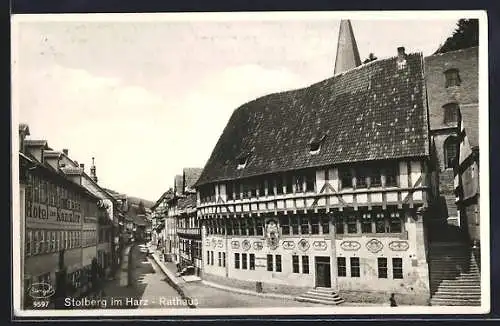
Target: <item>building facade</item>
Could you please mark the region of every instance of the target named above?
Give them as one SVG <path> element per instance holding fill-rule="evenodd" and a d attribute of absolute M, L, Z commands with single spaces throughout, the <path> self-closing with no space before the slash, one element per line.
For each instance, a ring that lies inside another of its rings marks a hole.
<path fill-rule="evenodd" d="M 24 309 L 32 309 L 29 291 L 32 284 L 37 283 L 49 283 L 57 293 L 63 290 L 65 294 L 76 297 L 87 291 L 90 285 L 90 265 L 92 258 L 96 257 L 97 231 L 97 218 L 101 212 L 97 205 L 98 198 L 82 187 L 70 181 L 59 171 L 53 168 L 44 159 L 44 151 L 52 151 L 46 141 L 37 141 L 24 139 L 29 133 L 28 127 L 20 137 L 23 143 L 20 153 L 20 183 L 24 192 L 21 204 L 21 240 L 23 273 L 22 288 Z M 61 290 L 61 283 L 65 288 Z"/>
<path fill-rule="evenodd" d="M 347 50 L 338 52 L 334 77 L 302 89 L 269 95 L 244 104 L 233 113 L 197 183 L 198 197 L 198 215 L 202 222 L 203 277 L 216 282 L 225 282 L 266 292 L 282 292 L 297 295 L 318 287 L 335 289 L 346 299 L 364 298 L 375 301 L 386 301 L 391 293 L 397 293 L 400 302 L 427 304 L 429 297 L 429 279 L 424 222 L 432 193 L 429 174 L 429 141 L 424 76 L 424 58 L 420 53 L 407 54 L 401 46 L 392 58 L 374 61 L 361 67 L 350 23 L 342 21 L 339 46 Z"/>

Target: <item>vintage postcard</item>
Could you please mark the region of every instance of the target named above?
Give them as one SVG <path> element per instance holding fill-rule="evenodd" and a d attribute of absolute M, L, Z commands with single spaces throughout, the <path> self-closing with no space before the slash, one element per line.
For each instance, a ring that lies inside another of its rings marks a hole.
<path fill-rule="evenodd" d="M 300 12 L 16 15 L 12 16 L 13 272 L 14 315 L 19 317 L 186 316 L 206 315 L 477 314 L 490 312 L 489 237 L 489 205 L 488 182 L 488 71 L 487 16 L 485 11 L 437 11 L 379 12 Z"/>

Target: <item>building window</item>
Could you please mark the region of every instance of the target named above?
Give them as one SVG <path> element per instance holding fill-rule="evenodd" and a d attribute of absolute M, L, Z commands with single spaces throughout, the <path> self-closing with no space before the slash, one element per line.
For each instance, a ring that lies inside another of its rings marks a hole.
<path fill-rule="evenodd" d="M 351 213 L 347 218 L 347 232 L 350 234 L 358 233 L 357 222 L 357 217 L 355 213 Z"/>
<path fill-rule="evenodd" d="M 276 255 L 275 258 L 275 268 L 276 272 L 282 272 L 282 264 L 281 255 Z"/>
<path fill-rule="evenodd" d="M 293 273 L 299 273 L 299 256 L 295 255 L 293 255 L 292 258 L 292 269 Z"/>
<path fill-rule="evenodd" d="M 305 175 L 306 188 L 306 192 L 314 192 L 315 190 L 316 179 L 316 175 L 315 171 L 308 171 Z"/>
<path fill-rule="evenodd" d="M 305 274 L 309 274 L 309 257 L 307 256 L 302 256 L 302 273 Z"/>
<path fill-rule="evenodd" d="M 444 72 L 446 81 L 446 85 L 445 83 L 446 88 L 456 86 L 460 86 L 461 80 L 460 81 L 459 71 L 456 69 L 449 69 Z"/>
<path fill-rule="evenodd" d="M 234 198 L 237 200 L 239 200 L 241 195 L 241 187 L 239 183 L 235 183 L 234 186 Z"/>
<path fill-rule="evenodd" d="M 386 231 L 386 223 L 385 214 L 382 212 L 378 212 L 375 217 L 376 217 L 375 221 L 376 227 L 376 233 L 385 233 Z"/>
<path fill-rule="evenodd" d="M 344 220 L 344 216 L 341 215 L 337 215 L 335 218 L 335 233 L 338 234 L 343 234 L 345 233 Z"/>
<path fill-rule="evenodd" d="M 283 179 L 281 175 L 278 175 L 275 180 L 276 180 L 276 192 L 278 195 L 283 194 Z"/>
<path fill-rule="evenodd" d="M 242 198 L 244 199 L 249 198 L 250 186 L 249 188 L 248 182 L 244 182 L 242 188 L 243 188 L 242 193 Z"/>
<path fill-rule="evenodd" d="M 402 232 L 402 220 L 399 212 L 392 212 L 390 213 L 389 232 L 392 233 L 398 233 Z"/>
<path fill-rule="evenodd" d="M 226 253 L 224 252 L 222 253 L 223 257 L 223 267 L 226 267 Z"/>
<path fill-rule="evenodd" d="M 249 254 L 249 269 L 251 270 L 255 270 L 255 254 Z"/>
<path fill-rule="evenodd" d="M 210 251 L 207 251 L 207 265 L 210 265 Z"/>
<path fill-rule="evenodd" d="M 247 235 L 247 223 L 246 219 L 243 219 L 240 221 L 240 225 L 241 235 Z"/>
<path fill-rule="evenodd" d="M 308 218 L 306 216 L 302 216 L 301 218 L 300 216 L 301 224 L 301 233 L 302 235 L 306 235 L 309 234 L 309 225 Z"/>
<path fill-rule="evenodd" d="M 381 186 L 381 170 L 379 169 L 372 169 L 370 172 L 370 182 L 369 186 L 370 188 L 379 187 Z"/>
<path fill-rule="evenodd" d="M 291 174 L 287 174 L 286 176 L 285 174 L 285 182 L 286 188 L 285 190 L 287 194 L 293 193 L 293 176 Z"/>
<path fill-rule="evenodd" d="M 242 269 L 247 269 L 247 254 L 245 253 L 243 253 L 241 258 L 242 262 Z"/>
<path fill-rule="evenodd" d="M 289 218 L 288 216 L 281 216 L 280 219 L 280 223 L 282 234 L 283 235 L 290 235 L 290 231 Z"/>
<path fill-rule="evenodd" d="M 330 219 L 328 215 L 325 215 L 321 217 L 322 230 L 322 234 L 329 234 L 329 225 Z"/>
<path fill-rule="evenodd" d="M 360 168 L 356 170 L 356 188 L 367 188 L 368 184 L 367 185 L 367 180 L 369 173 L 368 169 L 366 168 Z"/>
<path fill-rule="evenodd" d="M 455 165 L 457 161 L 458 155 L 458 145 L 455 137 L 450 137 L 448 138 L 447 138 L 444 144 L 444 145 L 445 168 L 453 168 Z"/>
<path fill-rule="evenodd" d="M 232 220 L 228 219 L 226 219 L 225 223 L 226 225 L 227 235 L 233 235 L 233 233 Z"/>
<path fill-rule="evenodd" d="M 402 258 L 392 258 L 393 276 L 394 279 L 402 279 L 403 277 L 403 267 Z"/>
<path fill-rule="evenodd" d="M 30 256 L 31 254 L 32 232 L 31 230 L 27 230 L 26 236 L 25 239 L 25 254 L 26 256 Z"/>
<path fill-rule="evenodd" d="M 347 272 L 346 265 L 346 258 L 344 257 L 339 257 L 337 258 L 337 262 L 338 276 L 341 277 L 346 277 L 347 275 L 346 270 Z"/>
<path fill-rule="evenodd" d="M 233 232 L 234 230 L 234 235 L 240 235 L 240 224 L 239 220 L 234 220 L 233 223 L 233 228 L 234 226 Z"/>
<path fill-rule="evenodd" d="M 458 104 L 456 103 L 450 103 L 443 106 L 444 116 L 443 123 L 448 124 L 458 123 L 458 115 L 459 111 Z"/>
<path fill-rule="evenodd" d="M 350 168 L 346 168 L 348 167 L 340 169 L 340 173 L 341 187 L 343 189 L 350 188 L 354 187 L 352 185 L 353 178 L 352 180 L 352 174 Z"/>
<path fill-rule="evenodd" d="M 257 217 L 255 221 L 256 225 L 256 235 L 263 235 L 263 223 L 262 218 L 258 217 Z"/>
<path fill-rule="evenodd" d="M 238 253 L 233 254 L 236 256 L 234 256 L 235 258 L 235 269 L 239 269 L 240 267 L 240 254 Z"/>
<path fill-rule="evenodd" d="M 265 195 L 265 179 L 261 179 L 263 178 L 259 179 L 259 197 L 265 197 L 266 193 Z"/>
<path fill-rule="evenodd" d="M 291 217 L 292 234 L 294 235 L 298 235 L 299 233 L 299 221 L 297 216 L 295 216 Z"/>
<path fill-rule="evenodd" d="M 378 265 L 378 278 L 387 278 L 387 258 L 379 258 L 377 259 Z"/>
<path fill-rule="evenodd" d="M 362 214 L 362 233 L 372 233 L 372 217 L 370 213 L 366 213 Z"/>
<path fill-rule="evenodd" d="M 394 164 L 388 164 L 385 168 L 384 170 L 385 174 L 385 186 L 388 187 L 397 187 L 398 183 L 398 178 L 399 172 L 398 174 L 399 169 L 399 165 L 396 163 L 392 163 Z"/>
<path fill-rule="evenodd" d="M 211 265 L 214 265 L 214 253 L 215 252 L 211 251 Z"/>
<path fill-rule="evenodd" d="M 294 177 L 295 181 L 295 191 L 296 193 L 300 193 L 304 192 L 304 179 L 302 175 L 301 175 Z"/>
<path fill-rule="evenodd" d="M 267 271 L 273 271 L 273 256 L 268 254 L 267 257 Z"/>
<path fill-rule="evenodd" d="M 232 183 L 228 183 L 227 182 L 226 187 L 227 200 L 233 200 L 233 194 L 234 188 L 233 190 L 233 185 Z"/>
<path fill-rule="evenodd" d="M 254 236 L 255 232 L 254 223 L 254 221 L 251 217 L 248 221 L 248 225 L 247 223 L 248 229 L 248 235 L 250 236 Z"/>
<path fill-rule="evenodd" d="M 360 277 L 360 261 L 358 257 L 351 257 L 350 259 L 350 263 L 351 277 Z"/>
<path fill-rule="evenodd" d="M 222 256 L 221 254 L 223 253 L 219 252 L 218 253 L 218 266 L 221 267 L 222 265 Z"/>
<path fill-rule="evenodd" d="M 315 215 L 311 217 L 311 234 L 319 234 L 319 217 Z"/>

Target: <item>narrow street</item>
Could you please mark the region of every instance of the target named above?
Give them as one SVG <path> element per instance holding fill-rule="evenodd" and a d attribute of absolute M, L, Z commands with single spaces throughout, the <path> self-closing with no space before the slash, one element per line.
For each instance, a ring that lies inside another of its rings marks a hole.
<path fill-rule="evenodd" d="M 139 246 L 134 246 L 132 250 L 132 285 L 128 287 L 121 287 L 115 282 L 108 285 L 105 290 L 107 296 L 112 301 L 117 302 L 117 304 L 109 305 L 113 308 L 123 309 L 124 308 L 186 308 L 187 306 L 178 293 L 168 283 L 165 275 L 158 266 L 151 258 L 147 257 L 147 252 Z"/>

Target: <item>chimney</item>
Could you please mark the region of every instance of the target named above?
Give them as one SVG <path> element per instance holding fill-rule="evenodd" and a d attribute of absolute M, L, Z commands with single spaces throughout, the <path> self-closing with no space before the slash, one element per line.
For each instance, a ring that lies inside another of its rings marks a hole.
<path fill-rule="evenodd" d="M 405 48 L 401 46 L 397 48 L 397 69 L 400 70 L 406 68 L 406 57 Z"/>
<path fill-rule="evenodd" d="M 68 149 L 64 149 L 62 150 L 65 155 L 68 156 Z"/>
<path fill-rule="evenodd" d="M 84 164 L 82 163 L 80 163 L 80 168 L 84 169 Z"/>

